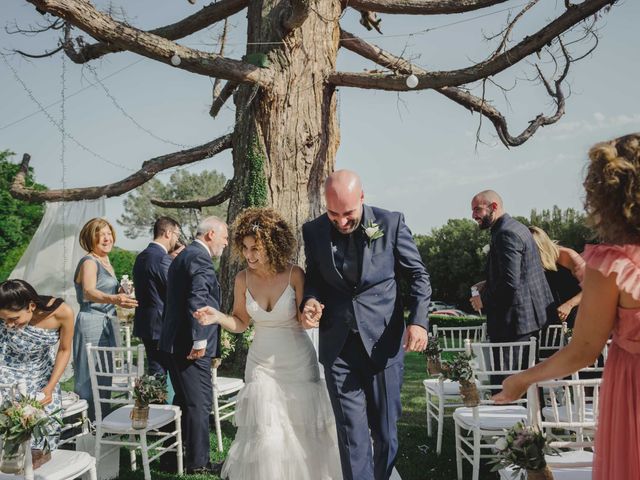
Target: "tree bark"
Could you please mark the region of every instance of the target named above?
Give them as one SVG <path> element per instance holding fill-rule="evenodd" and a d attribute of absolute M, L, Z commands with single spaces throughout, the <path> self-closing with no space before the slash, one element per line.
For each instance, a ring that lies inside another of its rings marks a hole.
<path fill-rule="evenodd" d="M 248 10 L 248 42 L 285 42 L 276 46 L 248 46 L 248 54 L 262 53 L 267 55 L 274 77 L 269 89 L 242 84 L 235 95 L 236 109 L 236 124 L 233 139 L 234 189 L 229 202 L 228 218 L 230 223 L 245 208 L 251 206 L 270 206 L 283 215 L 298 236 L 298 256 L 293 261 L 303 262 L 300 226 L 306 221 L 322 213 L 322 184 L 324 179 L 334 168 L 335 156 L 339 143 L 339 131 L 336 110 L 336 91 L 325 80 L 328 74 L 334 70 L 339 46 L 339 28 L 338 21 L 341 11 L 340 0 L 317 2 L 300 26 L 292 31 L 285 25 L 290 10 L 285 2 L 274 0 L 263 0 L 250 3 Z M 222 279 L 223 305 L 228 309 L 232 304 L 233 284 L 236 272 L 243 267 L 241 262 L 229 255 L 228 248 L 222 260 Z"/>

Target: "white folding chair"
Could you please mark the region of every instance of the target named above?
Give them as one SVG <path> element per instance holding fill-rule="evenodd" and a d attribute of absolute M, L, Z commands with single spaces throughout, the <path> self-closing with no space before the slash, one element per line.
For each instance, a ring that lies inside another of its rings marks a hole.
<path fill-rule="evenodd" d="M 593 434 L 590 439 L 585 439 L 583 435 L 585 431 L 594 431 L 597 423 L 597 414 L 599 406 L 599 391 L 602 379 L 586 379 L 584 380 L 557 380 L 537 383 L 531 386 L 528 392 L 530 411 L 530 423 L 537 426 L 542 430 L 549 431 L 559 429 L 571 432 L 573 436 L 566 440 L 557 440 L 553 439 L 549 442 L 550 446 L 560 450 L 560 455 L 547 455 L 545 459 L 553 474 L 555 480 L 588 480 L 592 479 L 593 447 Z M 538 392 L 540 388 L 550 391 L 549 404 L 541 409 Z M 506 468 L 499 471 L 500 478 L 504 480 L 510 480 L 514 478 L 514 469 Z"/>
<path fill-rule="evenodd" d="M 457 479 L 463 480 L 463 458 L 472 464 L 472 480 L 478 480 L 481 459 L 494 457 L 493 448 L 496 437 L 505 436 L 505 431 L 520 421 L 526 421 L 527 415 L 526 400 L 522 399 L 510 405 L 493 405 L 491 400 L 481 400 L 481 405 L 474 407 L 461 407 L 456 409 L 454 413 Z M 534 365 L 536 353 L 536 339 L 532 336 L 529 341 L 492 343 L 474 343 L 465 339 L 465 352 L 475 354 L 478 365 L 475 377 L 480 381 L 479 390 L 494 393 L 500 391 L 501 385 L 492 384 L 492 376 L 504 376 L 513 374 Z"/>
<path fill-rule="evenodd" d="M 24 473 L 16 475 L 0 473 L 0 480 L 17 480 L 21 479 L 30 480 L 69 480 L 81 477 L 86 480 L 97 480 L 96 467 L 96 463 L 94 457 L 85 452 L 81 452 L 57 449 L 51 452 L 51 459 L 35 470 L 32 467 L 32 459 L 29 439 L 26 446 L 26 453 L 24 461 Z M 0 396 L 4 398 L 7 395 L 13 395 L 16 388 L 13 384 L 2 383 L 0 386 Z M 2 442 L 0 438 L 0 450 L 2 447 Z"/>
<path fill-rule="evenodd" d="M 560 324 L 552 324 L 543 329 L 541 333 L 538 350 L 539 350 L 539 358 L 546 358 L 562 348 L 565 344 L 565 334 L 567 330 L 567 323 L 564 322 Z"/>
<path fill-rule="evenodd" d="M 437 422 L 437 437 L 436 454 L 441 454 L 444 420 L 447 407 L 452 408 L 462 405 L 459 390 L 459 383 L 444 379 L 440 376 L 423 380 L 423 385 L 425 389 L 427 410 L 427 436 L 432 437 L 432 419 Z M 442 348 L 441 361 L 443 360 L 443 354 L 460 352 L 464 351 L 464 342 L 467 338 L 473 342 L 482 342 L 486 340 L 486 322 L 481 325 L 462 327 L 439 327 L 433 324 L 432 335 L 438 338 Z"/>
<path fill-rule="evenodd" d="M 59 445 L 60 446 L 70 443 L 74 443 L 78 437 L 89 432 L 89 423 L 87 415 L 88 409 L 88 401 L 81 399 L 73 392 L 61 391 L 62 403 L 62 411 L 61 416 L 63 423 L 60 434 L 61 438 Z"/>
<path fill-rule="evenodd" d="M 213 410 L 217 442 L 218 451 L 223 451 L 221 425 L 221 421 L 233 416 L 235 412 L 236 398 L 237 392 L 242 389 L 244 385 L 244 381 L 240 378 L 228 377 L 221 377 L 217 375 L 217 370 L 222 360 L 216 358 L 212 360 L 211 375 L 213 390 Z"/>
<path fill-rule="evenodd" d="M 96 415 L 96 433 L 95 456 L 99 465 L 102 445 L 113 445 L 117 450 L 121 446 L 130 447 L 131 469 L 136 470 L 136 451 L 140 449 L 145 480 L 151 480 L 149 463 L 167 452 L 176 452 L 179 476 L 183 474 L 183 462 L 181 428 L 181 412 L 178 406 L 166 405 L 150 405 L 148 424 L 145 429 L 132 429 L 130 416 L 134 404 L 132 386 L 139 372 L 144 372 L 144 348 L 142 344 L 135 347 L 95 347 L 87 343 L 88 361 Z M 134 372 L 117 371 L 116 359 L 128 353 L 135 357 Z M 115 410 L 103 416 L 103 403 L 108 408 L 116 406 Z M 112 379 L 126 377 L 125 385 L 113 383 Z M 163 427 L 174 423 L 174 429 L 168 432 L 159 430 Z M 149 451 L 153 451 L 153 456 L 149 456 Z M 102 452 L 105 457 L 110 452 Z M 122 438 L 128 436 L 128 441 Z M 148 436 L 152 441 L 148 443 Z"/>

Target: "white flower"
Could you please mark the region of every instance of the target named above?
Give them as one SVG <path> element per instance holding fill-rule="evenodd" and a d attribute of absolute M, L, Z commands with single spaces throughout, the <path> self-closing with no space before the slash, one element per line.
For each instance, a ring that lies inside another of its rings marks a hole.
<path fill-rule="evenodd" d="M 486 244 L 482 249 L 482 253 L 486 255 L 487 254 L 489 253 L 490 249 L 490 244 Z"/>
<path fill-rule="evenodd" d="M 371 227 L 365 228 L 365 232 L 368 237 L 371 238 L 375 235 L 378 230 L 379 232 L 379 227 L 375 226 L 377 227 Z"/>
<path fill-rule="evenodd" d="M 508 443 L 506 439 L 507 438 L 501 437 L 495 442 L 495 448 L 500 451 L 502 451 L 504 450 L 508 447 Z"/>
<path fill-rule="evenodd" d="M 25 418 L 33 416 L 37 413 L 38 409 L 37 409 L 31 405 L 25 405 L 22 410 L 23 411 L 23 415 Z"/>

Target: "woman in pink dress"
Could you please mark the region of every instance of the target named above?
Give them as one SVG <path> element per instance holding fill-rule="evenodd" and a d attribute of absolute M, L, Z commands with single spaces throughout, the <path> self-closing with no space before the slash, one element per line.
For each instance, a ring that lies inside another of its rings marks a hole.
<path fill-rule="evenodd" d="M 590 162 L 585 182 L 586 198 L 585 205 L 590 223 L 604 243 L 587 246 L 583 255 L 586 265 L 583 283 L 583 295 L 571 342 L 567 346 L 545 361 L 521 373 L 507 378 L 503 383 L 503 390 L 493 398 L 498 403 L 510 402 L 522 396 L 530 385 L 536 382 L 564 377 L 594 362 L 611 336 L 612 341 L 603 376 L 593 475 L 593 480 L 640 479 L 640 176 L 640 133 L 626 136 L 594 146 L 589 153 Z"/>

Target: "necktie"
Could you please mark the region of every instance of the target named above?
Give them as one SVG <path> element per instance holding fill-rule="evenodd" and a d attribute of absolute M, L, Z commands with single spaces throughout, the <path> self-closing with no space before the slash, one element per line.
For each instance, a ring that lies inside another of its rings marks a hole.
<path fill-rule="evenodd" d="M 355 234 L 353 233 L 349 235 L 348 234 L 346 250 L 344 255 L 343 270 L 343 276 L 345 280 L 355 287 L 358 283 L 359 279 L 358 256 L 358 251 L 356 243 Z"/>

